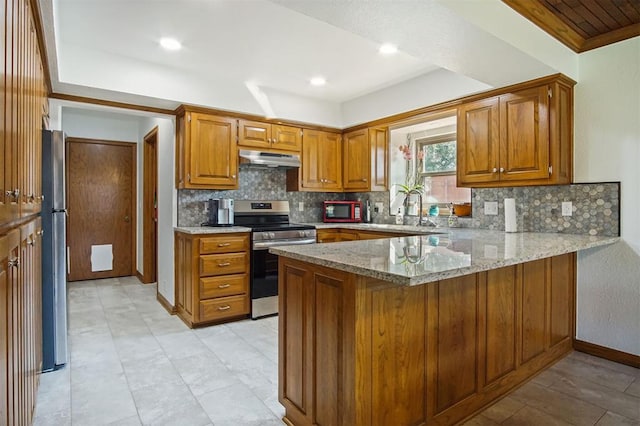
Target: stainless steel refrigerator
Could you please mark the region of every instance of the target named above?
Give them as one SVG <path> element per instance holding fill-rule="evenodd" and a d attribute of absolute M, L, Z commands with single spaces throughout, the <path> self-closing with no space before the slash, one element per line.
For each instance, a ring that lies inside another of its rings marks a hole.
<path fill-rule="evenodd" d="M 43 371 L 50 371 L 66 365 L 68 357 L 67 332 L 66 244 L 66 210 L 65 187 L 65 147 L 64 134 L 60 131 L 43 130 L 42 165 L 42 183 L 44 199 L 42 203 L 42 226 L 43 230 L 42 253 L 42 296 L 43 362 Z"/>

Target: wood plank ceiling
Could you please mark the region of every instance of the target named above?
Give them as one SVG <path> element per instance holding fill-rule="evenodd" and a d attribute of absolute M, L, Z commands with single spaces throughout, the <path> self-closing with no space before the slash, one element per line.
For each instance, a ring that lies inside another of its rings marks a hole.
<path fill-rule="evenodd" d="M 567 46 L 578 53 L 590 50 L 640 35 L 640 0 L 503 0 L 503 2 Z"/>

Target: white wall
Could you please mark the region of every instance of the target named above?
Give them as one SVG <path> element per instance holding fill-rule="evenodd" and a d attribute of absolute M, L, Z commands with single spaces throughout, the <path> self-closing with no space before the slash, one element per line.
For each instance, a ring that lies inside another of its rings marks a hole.
<path fill-rule="evenodd" d="M 578 284 L 577 339 L 635 354 L 640 356 L 640 213 L 640 111 L 640 36 L 632 39 L 579 55 L 579 79 L 575 91 L 575 141 L 574 156 L 575 182 L 621 181 L 621 232 L 622 242 L 616 245 L 580 252 L 578 258 Z"/>
<path fill-rule="evenodd" d="M 155 127 L 158 127 L 157 157 L 158 165 L 158 212 L 157 271 L 158 291 L 170 304 L 174 305 L 174 255 L 173 228 L 177 223 L 177 192 L 174 186 L 174 160 L 175 120 L 162 118 L 147 118 L 140 123 L 140 141 L 144 140 L 144 136 Z M 138 248 L 140 261 L 138 265 L 138 270 L 143 273 L 142 256 L 143 241 L 140 237 Z M 143 143 L 140 143 L 139 157 L 143 159 Z M 142 196 L 139 200 L 139 211 L 142 212 Z M 143 222 L 140 214 L 139 230 L 143 228 Z M 144 176 L 142 164 L 139 169 L 140 176 Z"/>

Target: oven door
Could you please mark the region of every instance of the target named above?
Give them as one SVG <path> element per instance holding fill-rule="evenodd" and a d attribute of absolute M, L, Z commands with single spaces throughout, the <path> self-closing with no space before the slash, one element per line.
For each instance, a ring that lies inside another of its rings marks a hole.
<path fill-rule="evenodd" d="M 315 243 L 315 239 L 300 239 L 302 240 L 287 241 L 254 242 L 252 247 L 251 272 L 251 299 L 252 309 L 251 318 L 255 319 L 278 314 L 278 256 L 273 254 L 269 253 L 268 248 L 277 246 L 307 244 Z"/>

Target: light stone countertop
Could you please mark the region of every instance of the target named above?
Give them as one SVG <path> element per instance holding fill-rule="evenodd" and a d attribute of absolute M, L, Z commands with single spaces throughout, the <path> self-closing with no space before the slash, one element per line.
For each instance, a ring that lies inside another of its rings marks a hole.
<path fill-rule="evenodd" d="M 174 227 L 174 231 L 175 231 L 187 234 L 215 234 L 234 233 L 251 232 L 251 228 L 239 226 L 230 226 L 216 227 L 203 226 L 199 227 Z"/>
<path fill-rule="evenodd" d="M 367 231 L 390 232 L 405 233 L 409 235 L 425 234 L 426 235 L 446 232 L 451 228 L 406 225 L 386 224 L 362 223 L 303 223 L 306 225 L 311 225 L 319 229 L 347 229 Z"/>
<path fill-rule="evenodd" d="M 611 237 L 552 233 L 508 233 L 483 229 L 455 228 L 431 228 L 419 227 L 421 232 L 443 232 L 438 235 L 424 235 L 331 243 L 275 247 L 270 249 L 271 253 L 343 271 L 376 278 L 403 285 L 417 285 L 535 260 L 619 242 L 619 237 Z M 392 224 L 387 229 L 377 226 L 336 224 L 328 227 L 397 231 Z"/>

